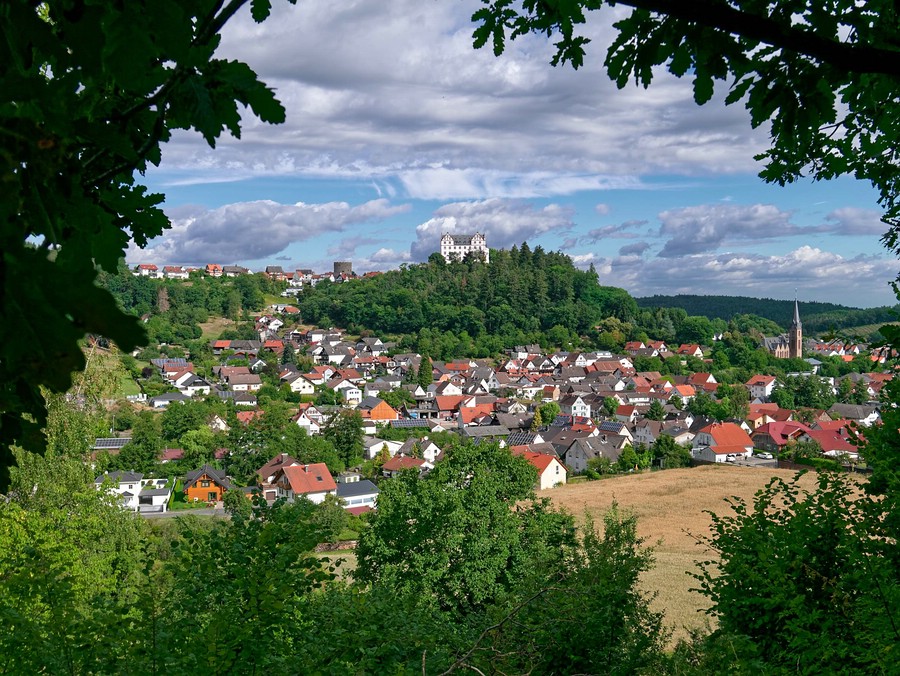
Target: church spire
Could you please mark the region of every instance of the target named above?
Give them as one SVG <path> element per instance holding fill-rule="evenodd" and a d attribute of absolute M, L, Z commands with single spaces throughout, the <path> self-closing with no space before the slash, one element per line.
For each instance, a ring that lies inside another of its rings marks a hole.
<path fill-rule="evenodd" d="M 793 358 L 801 358 L 803 349 L 802 326 L 799 314 L 799 304 L 795 293 L 794 316 L 788 335 L 789 351 L 789 356 Z"/>

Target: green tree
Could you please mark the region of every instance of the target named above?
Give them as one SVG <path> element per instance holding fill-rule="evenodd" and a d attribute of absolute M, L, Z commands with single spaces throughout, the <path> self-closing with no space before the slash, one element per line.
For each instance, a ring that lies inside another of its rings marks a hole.
<path fill-rule="evenodd" d="M 713 516 L 712 535 L 706 543 L 721 555 L 719 562 L 705 561 L 700 577 L 701 589 L 713 601 L 709 613 L 718 619 L 716 635 L 728 639 L 742 664 L 753 672 L 792 673 L 831 673 L 837 666 L 848 673 L 883 673 L 892 669 L 898 639 L 896 616 L 900 594 L 896 563 L 896 543 L 872 535 L 881 534 L 883 528 L 870 517 L 882 513 L 882 507 L 858 495 L 858 487 L 836 473 L 818 473 L 816 490 L 808 493 L 797 484 L 797 477 L 789 481 L 774 479 L 754 498 L 752 506 L 732 499 L 733 516 Z"/>
<path fill-rule="evenodd" d="M 375 458 L 375 465 L 376 469 L 380 471 L 384 464 L 391 458 L 389 450 L 386 443 L 381 446 L 378 453 Z"/>
<path fill-rule="evenodd" d="M 347 466 L 351 466 L 362 459 L 364 450 L 362 424 L 362 418 L 359 412 L 341 409 L 330 415 L 322 431 L 323 437 L 332 443 L 340 458 Z"/>
<path fill-rule="evenodd" d="M 161 417 L 161 427 L 164 438 L 170 442 L 177 442 L 186 432 L 199 429 L 204 426 L 210 414 L 209 408 L 205 402 L 197 401 L 186 401 L 180 404 L 173 404 L 166 407 Z"/>
<path fill-rule="evenodd" d="M 476 446 L 466 443 L 446 450 L 447 457 L 421 480 L 416 471 L 408 471 L 382 485 L 378 509 L 369 529 L 363 532 L 357 549 L 358 565 L 355 576 L 363 583 L 389 587 L 402 594 L 412 594 L 424 605 L 462 614 L 480 611 L 531 578 L 532 572 L 560 565 L 565 546 L 572 545 L 572 518 L 550 511 L 545 503 L 531 500 L 537 473 L 528 462 L 493 444 Z"/>
<path fill-rule="evenodd" d="M 639 590 L 639 576 L 652 566 L 652 553 L 637 535 L 637 521 L 634 515 L 621 513 L 615 505 L 604 517 L 602 533 L 596 532 L 593 519 L 587 518 L 565 568 L 553 571 L 538 583 L 545 588 L 538 599 L 507 615 L 511 619 L 498 628 L 492 641 L 476 648 L 464 663 L 478 673 L 577 673 L 614 674 L 665 673 L 664 651 L 667 635 L 661 614 L 650 609 L 650 597 Z"/>
<path fill-rule="evenodd" d="M 118 456 L 113 462 L 120 469 L 145 473 L 151 473 L 156 467 L 160 451 L 165 447 L 160 430 L 160 420 L 158 415 L 149 411 L 143 411 L 137 416 L 132 433 L 131 441 L 122 448 Z"/>
<path fill-rule="evenodd" d="M 661 421 L 665 419 L 666 415 L 665 407 L 658 399 L 654 399 L 645 413 L 645 418 L 654 421 Z"/>
<path fill-rule="evenodd" d="M 690 466 L 692 457 L 690 449 L 677 443 L 674 438 L 666 434 L 661 434 L 652 445 L 652 451 L 655 459 L 659 460 L 662 467 L 669 469 Z"/>
<path fill-rule="evenodd" d="M 146 630 L 146 652 L 156 651 L 159 659 L 181 673 L 201 668 L 220 673 L 252 673 L 267 669 L 295 671 L 294 659 L 289 650 L 273 650 L 270 641 L 260 641 L 261 637 L 281 636 L 288 640 L 302 630 L 303 608 L 314 590 L 334 577 L 327 563 L 314 554 L 314 547 L 323 539 L 320 530 L 311 522 L 316 507 L 306 499 L 288 505 L 277 501 L 272 507 L 258 506 L 250 519 L 236 512 L 231 520 L 211 529 L 196 521 L 180 519 L 180 534 L 172 555 L 165 563 L 164 573 L 173 579 L 168 611 L 157 634 Z M 148 662 L 146 667 L 132 665 L 136 672 L 152 672 Z M 191 625 L 191 631 L 177 630 L 185 624 Z"/>
<path fill-rule="evenodd" d="M 603 409 L 605 414 L 610 418 L 614 416 L 620 404 L 619 400 L 614 397 L 610 396 L 603 399 Z"/>
<path fill-rule="evenodd" d="M 141 247 L 170 225 L 159 207 L 165 197 L 149 193 L 134 177 L 161 160 L 161 146 L 176 129 L 196 129 L 211 146 L 224 131 L 240 136 L 239 102 L 267 123 L 284 121 L 284 109 L 246 64 L 214 57 L 221 29 L 245 1 L 215 4 L 163 0 L 153 5 L 104 3 L 87 6 L 56 0 L 39 4 L 18 0 L 4 4 L 4 25 L 11 26 L 0 46 L 0 186 L 0 248 L 5 252 L 0 281 L 4 293 L 0 311 L 0 470 L 0 490 L 6 485 L 11 443 L 16 442 L 34 450 L 44 449 L 44 438 L 37 432 L 47 416 L 40 386 L 60 393 L 70 388 L 72 371 L 84 369 L 85 360 L 78 342 L 88 332 L 108 337 L 128 352 L 147 338 L 137 318 L 120 311 L 112 294 L 96 285 L 97 265 L 114 274 L 131 240 Z M 251 15 L 259 22 L 269 14 L 270 3 L 253 2 Z"/>
<path fill-rule="evenodd" d="M 188 431 L 180 438 L 180 444 L 185 454 L 181 462 L 182 468 L 186 471 L 197 469 L 208 463 L 212 462 L 216 446 L 216 439 L 209 427 L 204 426 L 197 429 Z"/>
<path fill-rule="evenodd" d="M 223 505 L 225 512 L 232 516 L 240 515 L 244 518 L 249 518 L 253 512 L 253 505 L 250 499 L 240 489 L 233 489 L 225 492 L 223 496 Z"/>
<path fill-rule="evenodd" d="M 386 392 L 379 392 L 378 397 L 387 402 L 393 408 L 399 411 L 405 406 L 414 406 L 416 402 L 413 396 L 408 390 L 402 388 Z"/>
<path fill-rule="evenodd" d="M 540 414 L 540 418 L 543 424 L 551 424 L 561 412 L 558 402 L 551 401 L 543 404 L 536 409 Z"/>
<path fill-rule="evenodd" d="M 296 356 L 295 351 L 292 344 L 286 341 L 281 357 L 281 364 L 296 364 Z"/>
<path fill-rule="evenodd" d="M 631 444 L 627 444 L 623 449 L 618 459 L 617 464 L 619 471 L 624 472 L 631 471 L 637 469 L 639 465 L 639 457 L 635 450 Z"/>
<path fill-rule="evenodd" d="M 340 535 L 348 524 L 350 515 L 344 507 L 343 500 L 335 495 L 327 495 L 321 504 L 317 505 L 309 521 L 316 526 L 320 532 L 323 541 L 337 542 Z"/>
<path fill-rule="evenodd" d="M 17 450 L 17 468 L 13 469 L 9 500 L 0 503 L 0 617 L 5 629 L 0 634 L 0 669 L 8 673 L 82 673 L 109 670 L 97 667 L 109 643 L 108 628 L 117 624 L 132 611 L 130 594 L 142 583 L 142 543 L 146 537 L 145 523 L 120 507 L 116 497 L 94 488 L 92 471 L 79 458 L 51 453 L 45 457 Z M 42 650 L 22 650 L 38 641 Z"/>
<path fill-rule="evenodd" d="M 536 408 L 533 415 L 532 421 L 530 426 L 530 430 L 534 432 L 540 429 L 543 424 L 542 414 L 541 413 L 540 408 Z"/>
<path fill-rule="evenodd" d="M 426 388 L 432 384 L 433 380 L 433 371 L 431 361 L 428 356 L 423 356 L 419 369 L 418 376 L 418 383 L 421 387 Z"/>

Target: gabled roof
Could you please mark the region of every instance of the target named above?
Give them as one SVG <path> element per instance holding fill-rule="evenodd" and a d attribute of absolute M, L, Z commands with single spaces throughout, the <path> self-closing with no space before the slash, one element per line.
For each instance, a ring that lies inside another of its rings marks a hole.
<path fill-rule="evenodd" d="M 298 495 L 331 491 L 336 490 L 337 486 L 325 463 L 314 463 L 309 465 L 296 465 L 284 467 L 279 471 L 284 476 L 293 492 Z"/>
<path fill-rule="evenodd" d="M 708 433 L 714 439 L 711 445 L 717 449 L 724 447 L 730 447 L 753 448 L 753 443 L 746 431 L 736 424 L 727 422 L 723 423 L 714 423 L 701 429 L 699 433 Z"/>
<path fill-rule="evenodd" d="M 513 455 L 524 457 L 530 464 L 536 468 L 539 476 L 555 461 L 559 462 L 555 457 L 550 455 L 523 450 L 512 450 Z"/>
<path fill-rule="evenodd" d="M 231 489 L 231 483 L 226 474 L 225 470 L 218 470 L 208 465 L 205 465 L 199 469 L 186 473 L 183 489 L 186 490 L 192 486 L 205 475 L 212 481 L 226 490 Z"/>
<path fill-rule="evenodd" d="M 383 470 L 390 471 L 399 471 L 405 469 L 416 468 L 420 468 L 424 465 L 426 461 L 422 459 L 405 456 L 396 455 L 382 465 Z"/>
<path fill-rule="evenodd" d="M 263 481 L 277 473 L 278 470 L 288 466 L 301 464 L 295 459 L 286 453 L 282 453 L 277 455 L 256 471 L 259 478 Z"/>
<path fill-rule="evenodd" d="M 140 482 L 144 475 L 141 473 L 120 470 L 99 475 L 95 480 L 95 484 L 102 484 L 104 480 L 108 479 L 115 483 L 135 483 Z"/>

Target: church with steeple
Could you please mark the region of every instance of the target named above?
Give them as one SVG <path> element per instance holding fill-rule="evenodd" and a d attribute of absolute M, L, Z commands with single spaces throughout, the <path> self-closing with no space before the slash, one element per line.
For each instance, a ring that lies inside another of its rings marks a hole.
<path fill-rule="evenodd" d="M 763 339 L 765 348 L 776 358 L 798 358 L 802 357 L 803 351 L 803 346 L 802 325 L 799 314 L 799 305 L 797 300 L 795 299 L 793 319 L 789 329 L 788 333 L 773 337 L 766 337 Z"/>

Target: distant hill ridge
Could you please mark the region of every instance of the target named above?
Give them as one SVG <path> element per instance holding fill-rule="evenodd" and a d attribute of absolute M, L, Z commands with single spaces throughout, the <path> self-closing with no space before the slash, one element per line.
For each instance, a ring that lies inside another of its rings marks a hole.
<path fill-rule="evenodd" d="M 786 329 L 793 316 L 793 301 L 741 296 L 703 295 L 656 295 L 634 299 L 641 308 L 682 308 L 690 315 L 698 315 L 713 319 L 729 320 L 736 315 L 751 314 L 771 320 Z M 884 306 L 873 308 L 855 308 L 832 303 L 816 302 L 807 302 L 800 300 L 801 320 L 807 333 L 842 329 L 867 324 L 877 324 L 897 320 L 897 307 Z"/>

